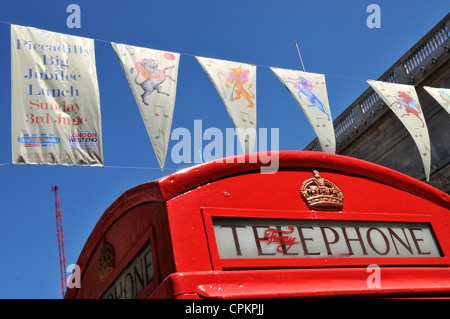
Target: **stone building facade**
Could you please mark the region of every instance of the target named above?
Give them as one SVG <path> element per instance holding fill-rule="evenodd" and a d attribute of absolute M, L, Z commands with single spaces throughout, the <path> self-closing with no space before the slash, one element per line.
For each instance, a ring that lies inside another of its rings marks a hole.
<path fill-rule="evenodd" d="M 450 88 L 450 14 L 448 14 L 377 80 L 387 82 L 414 85 L 423 111 L 429 132 L 431 148 L 431 166 L 430 185 L 450 194 L 450 114 L 422 88 L 426 86 L 441 88 Z M 334 121 L 334 126 L 337 146 L 336 153 L 361 159 L 396 170 L 425 182 L 425 176 L 422 161 L 418 150 L 411 136 L 400 121 L 373 89 L 369 88 L 362 94 L 340 115 Z M 321 151 L 317 138 L 304 149 L 306 150 Z"/>

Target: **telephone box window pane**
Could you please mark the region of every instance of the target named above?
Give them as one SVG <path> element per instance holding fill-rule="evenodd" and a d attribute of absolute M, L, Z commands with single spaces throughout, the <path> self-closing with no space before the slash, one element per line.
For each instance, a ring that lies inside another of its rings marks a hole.
<path fill-rule="evenodd" d="M 154 278 L 154 272 L 151 245 L 149 241 L 136 255 L 133 259 L 115 280 L 102 296 L 101 299 L 134 299 L 151 283 Z"/>

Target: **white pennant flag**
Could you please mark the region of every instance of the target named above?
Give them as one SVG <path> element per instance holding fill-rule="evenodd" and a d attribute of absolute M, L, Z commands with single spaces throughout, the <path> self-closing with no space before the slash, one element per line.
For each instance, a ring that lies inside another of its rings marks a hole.
<path fill-rule="evenodd" d="M 94 40 L 22 26 L 11 25 L 11 59 L 12 101 L 11 105 L 12 115 L 12 163 L 17 164 L 35 164 L 89 166 L 103 166 L 102 136 L 99 93 L 95 61 Z"/>
<path fill-rule="evenodd" d="M 253 152 L 256 134 L 256 66 L 247 64 L 200 57 L 196 57 L 199 62 L 213 83 L 223 101 L 234 124 L 243 152 L 248 153 Z"/>
<path fill-rule="evenodd" d="M 429 181 L 431 161 L 430 142 L 428 130 L 416 91 L 415 92 L 414 86 L 401 84 L 389 83 L 378 81 L 369 81 L 368 82 L 371 86 L 380 96 L 401 121 L 410 133 L 418 148 L 423 162 L 426 181 Z"/>
<path fill-rule="evenodd" d="M 450 114 L 450 89 L 438 88 L 433 88 L 431 87 L 426 86 L 422 87 Z"/>
<path fill-rule="evenodd" d="M 333 123 L 326 89 L 325 76 L 322 74 L 309 73 L 300 71 L 275 68 L 271 67 L 271 69 L 278 78 L 289 91 L 301 108 L 312 125 L 317 136 L 323 151 L 329 153 L 335 153 L 336 144 Z"/>
<path fill-rule="evenodd" d="M 170 135 L 176 95 L 177 79 L 178 70 L 180 55 L 176 53 L 132 46 L 121 44 L 111 43 L 119 59 L 129 83 L 142 117 L 158 161 L 161 168 L 164 169 Z"/>

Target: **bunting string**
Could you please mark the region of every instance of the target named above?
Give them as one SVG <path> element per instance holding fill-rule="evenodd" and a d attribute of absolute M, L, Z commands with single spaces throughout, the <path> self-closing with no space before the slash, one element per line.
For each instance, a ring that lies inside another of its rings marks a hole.
<path fill-rule="evenodd" d="M 112 166 L 104 165 L 106 166 L 98 167 L 98 168 L 119 169 L 143 170 L 156 170 L 161 171 L 161 167 L 143 167 L 123 166 Z M 441 187 L 445 186 L 446 184 L 445 182 L 441 181 L 431 181 L 426 183 L 432 185 L 437 185 Z M 178 171 L 184 168 L 169 168 L 165 167 L 164 170 L 171 171 Z M 13 166 L 11 167 L 18 166 L 11 163 L 0 163 L 0 166 Z M 25 165 L 26 166 L 32 166 L 30 165 Z M 72 166 L 75 167 L 79 167 L 77 166 Z M 24 165 L 20 165 L 20 166 L 24 166 Z"/>
<path fill-rule="evenodd" d="M 121 169 L 125 169 L 144 170 L 157 170 L 161 171 L 161 168 L 157 167 L 149 167 L 129 166 L 117 166 L 105 165 L 103 166 L 93 166 L 91 167 L 98 168 L 102 168 Z M 164 170 L 174 171 L 178 171 L 185 168 L 181 167 L 183 168 L 169 168 L 165 167 Z M 18 166 L 12 163 L 0 163 L 0 166 Z M 30 164 L 27 164 L 23 165 L 18 165 L 21 166 L 37 166 L 39 165 Z M 78 167 L 80 166 L 72 165 L 64 165 L 67 167 Z M 88 166 L 83 166 L 86 167 Z"/>
<path fill-rule="evenodd" d="M 368 78 L 361 78 L 352 76 L 344 75 L 340 75 L 323 73 L 325 76 L 330 77 L 340 78 L 358 81 L 366 82 Z M 92 40 L 109 44 L 115 43 L 112 41 L 110 41 L 97 38 L 89 38 L 92 39 Z M 179 54 L 183 56 L 187 56 L 195 58 L 199 56 L 199 55 L 192 54 L 183 52 L 178 52 Z M 260 64 L 252 63 L 250 63 L 250 64 L 258 67 L 270 69 L 272 66 Z M 0 23 L 11 25 L 15 24 L 7 21 L 6 21 L 0 20 Z M 57 31 L 53 31 L 51 32 L 55 32 Z"/>

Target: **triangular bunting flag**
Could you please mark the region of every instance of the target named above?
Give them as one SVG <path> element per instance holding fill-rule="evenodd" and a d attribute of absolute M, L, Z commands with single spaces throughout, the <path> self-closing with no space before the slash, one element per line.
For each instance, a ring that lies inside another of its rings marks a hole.
<path fill-rule="evenodd" d="M 409 132 L 414 140 L 419 150 L 423 163 L 427 183 L 429 181 L 431 161 L 430 142 L 428 130 L 416 91 L 415 92 L 414 86 L 401 84 L 389 83 L 378 81 L 371 81 L 367 81 L 402 122 Z"/>
<path fill-rule="evenodd" d="M 450 115 L 450 89 L 438 88 L 434 88 L 425 86 L 423 88 L 444 108 Z"/>
<path fill-rule="evenodd" d="M 199 62 L 213 83 L 223 101 L 234 124 L 243 152 L 248 153 L 253 152 L 256 135 L 256 66 L 247 64 L 200 57 L 196 57 Z"/>
<path fill-rule="evenodd" d="M 180 54 L 176 53 L 132 46 L 121 44 L 111 43 L 119 59 L 135 98 L 159 163 L 160 167 L 164 168 L 170 135 L 175 102 L 177 83 L 177 78 Z"/>
<path fill-rule="evenodd" d="M 317 136 L 323 151 L 329 153 L 335 153 L 336 144 L 335 139 L 332 117 L 330 111 L 325 80 L 325 76 L 321 74 L 310 73 L 293 70 L 280 69 L 271 67 L 271 69 L 278 78 L 289 91 L 301 108 L 312 125 Z"/>

